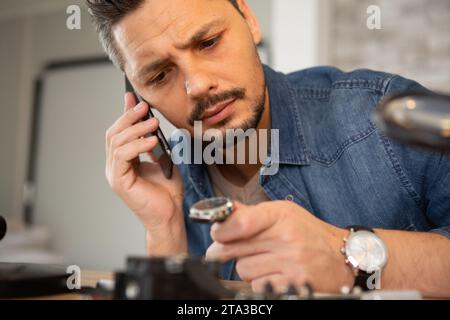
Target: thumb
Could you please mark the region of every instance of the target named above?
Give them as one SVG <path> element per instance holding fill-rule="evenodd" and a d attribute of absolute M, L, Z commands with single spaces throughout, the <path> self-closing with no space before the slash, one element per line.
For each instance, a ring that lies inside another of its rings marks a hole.
<path fill-rule="evenodd" d="M 233 211 L 235 211 L 248 207 L 248 206 L 238 201 L 233 201 Z"/>

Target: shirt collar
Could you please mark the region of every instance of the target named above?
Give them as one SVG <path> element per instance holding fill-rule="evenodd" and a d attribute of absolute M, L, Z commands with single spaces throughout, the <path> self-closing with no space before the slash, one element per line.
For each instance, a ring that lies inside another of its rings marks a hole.
<path fill-rule="evenodd" d="M 299 109 L 299 105 L 296 99 L 296 93 L 291 83 L 285 74 L 275 71 L 269 67 L 264 65 L 265 78 L 269 93 L 270 103 L 271 129 L 279 129 L 278 161 L 280 164 L 303 165 L 309 164 L 309 159 L 301 123 L 301 119 Z M 276 156 L 271 154 L 271 161 L 277 161 Z"/>

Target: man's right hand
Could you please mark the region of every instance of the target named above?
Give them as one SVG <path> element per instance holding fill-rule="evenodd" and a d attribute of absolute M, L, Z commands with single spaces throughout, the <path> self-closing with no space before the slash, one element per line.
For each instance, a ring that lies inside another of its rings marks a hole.
<path fill-rule="evenodd" d="M 106 132 L 106 175 L 108 182 L 112 189 L 138 217 L 147 230 L 147 238 L 148 250 L 151 255 L 172 255 L 185 254 L 187 250 L 187 244 L 182 205 L 183 197 L 182 179 L 178 169 L 174 166 L 172 179 L 166 179 L 161 169 L 157 163 L 139 162 L 139 155 L 143 153 L 150 153 L 158 143 L 156 135 L 146 139 L 142 137 L 156 131 L 160 122 L 155 118 L 143 122 L 139 121 L 148 113 L 149 106 L 144 102 L 137 104 L 133 94 L 125 93 L 125 102 L 124 113 Z"/>

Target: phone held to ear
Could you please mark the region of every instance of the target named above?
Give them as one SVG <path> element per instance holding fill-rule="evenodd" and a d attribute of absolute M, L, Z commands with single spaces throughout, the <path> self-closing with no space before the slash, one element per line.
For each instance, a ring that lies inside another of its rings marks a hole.
<path fill-rule="evenodd" d="M 157 162 L 158 162 L 163 172 L 164 176 L 168 179 L 172 178 L 173 164 L 171 157 L 171 150 L 169 145 L 160 128 L 155 132 L 159 142 L 157 146 L 152 150 L 152 154 Z M 142 121 L 145 121 L 155 116 L 154 115 L 151 110 L 152 106 L 135 91 L 129 80 L 125 76 L 125 82 L 126 92 L 130 92 L 134 94 L 136 101 L 142 102 L 146 102 L 149 106 L 148 115 L 143 118 Z M 148 136 L 155 135 L 153 134 L 149 134 Z"/>

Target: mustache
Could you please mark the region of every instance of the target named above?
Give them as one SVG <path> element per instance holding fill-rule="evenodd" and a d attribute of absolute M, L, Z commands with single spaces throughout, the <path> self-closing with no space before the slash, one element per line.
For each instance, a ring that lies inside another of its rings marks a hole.
<path fill-rule="evenodd" d="M 200 121 L 203 115 L 207 109 L 214 106 L 219 103 L 232 99 L 237 100 L 244 99 L 246 93 L 246 89 L 242 88 L 234 88 L 232 89 L 213 96 L 207 96 L 200 98 L 196 104 L 195 103 L 194 109 L 189 117 L 188 121 L 189 125 L 194 126 L 194 121 Z"/>

